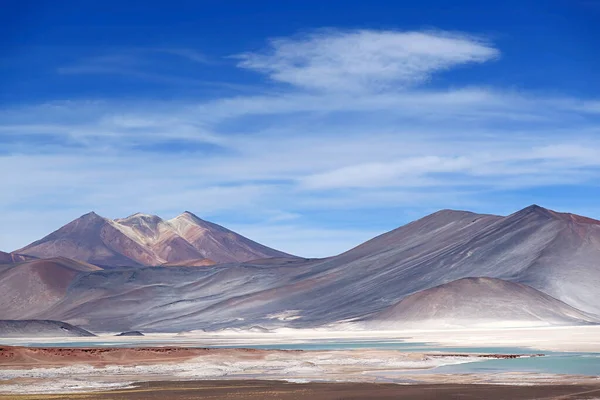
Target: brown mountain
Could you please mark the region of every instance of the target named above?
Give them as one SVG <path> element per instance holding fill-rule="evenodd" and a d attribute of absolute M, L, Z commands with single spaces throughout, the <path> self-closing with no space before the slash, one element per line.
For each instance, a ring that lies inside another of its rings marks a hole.
<path fill-rule="evenodd" d="M 150 265 L 160 263 L 156 256 L 147 248 L 125 234 L 115 222 L 91 212 L 73 221 L 47 236 L 15 252 L 16 253 L 34 256 L 40 258 L 65 257 L 87 262 L 98 265 L 109 266 L 136 265 Z"/>
<path fill-rule="evenodd" d="M 82 216 L 47 236 L 15 252 L 19 254 L 41 258 L 66 257 L 106 267 L 127 266 L 155 266 L 167 263 L 172 265 L 192 260 L 209 259 L 217 263 L 232 262 L 243 262 L 258 258 L 279 257 L 293 257 L 286 254 L 259 244 L 221 226 L 205 221 L 190 213 L 186 212 L 168 222 L 157 216 L 138 213 L 126 218 L 113 220 L 102 217 L 92 212 Z"/>

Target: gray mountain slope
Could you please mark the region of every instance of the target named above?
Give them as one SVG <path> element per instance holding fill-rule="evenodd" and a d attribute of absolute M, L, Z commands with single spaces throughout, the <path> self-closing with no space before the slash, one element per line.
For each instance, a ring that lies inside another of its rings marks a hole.
<path fill-rule="evenodd" d="M 338 256 L 317 260 L 287 259 L 226 264 L 202 268 L 143 268 L 138 270 L 90 272 L 73 281 L 64 299 L 45 312 L 44 318 L 64 320 L 97 330 L 129 330 L 133 329 L 171 331 L 260 325 L 269 328 L 277 326 L 310 327 L 338 321 L 362 318 L 390 307 L 411 294 L 463 278 L 475 276 L 497 278 L 530 286 L 587 313 L 600 314 L 600 298 L 597 294 L 600 281 L 600 222 L 582 217 L 557 213 L 534 205 L 507 217 L 444 210 L 382 235 Z"/>
<path fill-rule="evenodd" d="M 63 322 L 50 320 L 0 320 L 0 338 L 43 337 L 90 337 L 95 335 L 83 329 Z"/>
<path fill-rule="evenodd" d="M 99 270 L 99 267 L 65 258 L 54 258 L 52 259 L 36 259 L 6 266 L 0 270 L 0 319 L 18 319 L 38 317 L 43 319 L 47 310 L 66 297 L 69 286 L 82 274 Z"/>
<path fill-rule="evenodd" d="M 0 251 L 0 265 L 4 265 L 11 264 L 27 260 L 33 259 L 34 257 L 13 253 L 8 253 Z"/>
<path fill-rule="evenodd" d="M 15 252 L 21 254 L 41 258 L 66 257 L 105 267 L 138 266 L 153 266 L 208 258 L 218 263 L 239 262 L 270 257 L 294 257 L 288 254 L 266 247 L 218 225 L 205 221 L 190 213 L 186 212 L 170 221 L 166 221 L 157 216 L 142 214 L 135 214 L 127 218 L 111 220 L 91 212 L 73 221 L 47 236 Z"/>
<path fill-rule="evenodd" d="M 399 302 L 364 320 L 365 325 L 371 328 L 392 328 L 491 325 L 503 324 L 508 326 L 561 325 L 573 325 L 599 322 L 598 318 L 582 312 L 556 299 L 526 285 L 490 278 L 464 278 L 452 282 L 421 291 L 406 297 Z"/>
<path fill-rule="evenodd" d="M 600 247 L 597 242 L 600 237 L 600 226 L 597 221 L 551 212 L 534 205 L 507 217 L 478 216 L 468 213 L 445 212 L 438 213 L 374 239 L 344 254 L 311 267 L 304 277 L 313 279 L 314 283 L 308 291 L 295 291 L 293 286 L 284 291 L 288 295 L 278 299 L 279 305 L 292 309 L 301 304 L 306 316 L 303 322 L 346 319 L 385 307 L 415 292 L 472 275 L 494 277 L 527 284 L 580 309 L 593 313 L 600 313 L 600 302 L 596 293 L 600 277 Z"/>

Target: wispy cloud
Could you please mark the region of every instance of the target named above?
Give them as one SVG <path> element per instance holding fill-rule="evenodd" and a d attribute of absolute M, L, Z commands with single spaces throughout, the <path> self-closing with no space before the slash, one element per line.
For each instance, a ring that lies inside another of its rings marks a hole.
<path fill-rule="evenodd" d="M 253 52 L 239 54 L 240 66 L 268 74 L 271 79 L 303 88 L 332 91 L 359 91 L 388 89 L 392 87 L 403 87 L 415 85 L 428 79 L 432 73 L 443 70 L 462 64 L 485 62 L 499 56 L 499 51 L 481 39 L 463 34 L 452 34 L 445 32 L 409 32 L 364 30 L 354 31 L 343 31 L 329 30 L 297 37 L 272 39 L 267 50 L 259 53 Z"/>
<path fill-rule="evenodd" d="M 181 48 L 129 48 L 125 49 L 117 49 L 107 50 L 105 54 L 82 59 L 71 65 L 60 67 L 57 71 L 62 74 L 89 74 L 120 73 L 143 72 L 159 62 L 165 64 L 170 62 L 169 58 L 174 57 L 195 63 L 204 64 L 210 64 L 210 59 L 203 54 L 191 49 Z"/>
<path fill-rule="evenodd" d="M 61 66 L 56 70 L 59 74 L 68 76 L 89 75 L 97 75 L 118 76 L 144 82 L 182 87 L 187 86 L 205 88 L 226 88 L 242 92 L 251 89 L 246 85 L 235 83 L 203 79 L 198 78 L 195 72 L 199 68 L 213 68 L 218 66 L 219 62 L 195 50 L 186 48 L 158 48 L 119 48 L 107 49 L 101 54 L 93 56 L 83 57 L 69 64 Z M 256 86 L 251 88 L 256 90 Z"/>

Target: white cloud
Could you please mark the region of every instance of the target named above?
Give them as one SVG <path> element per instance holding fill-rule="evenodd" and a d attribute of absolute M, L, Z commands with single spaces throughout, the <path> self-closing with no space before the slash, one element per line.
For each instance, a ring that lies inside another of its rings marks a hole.
<path fill-rule="evenodd" d="M 428 79 L 434 72 L 444 70 L 460 64 L 485 62 L 499 56 L 499 51 L 480 39 L 475 37 L 444 32 L 414 32 L 358 30 L 354 31 L 322 31 L 294 38 L 278 38 L 270 41 L 270 48 L 261 53 L 245 53 L 238 56 L 242 60 L 239 66 L 268 74 L 271 79 L 307 89 L 350 92 L 379 90 L 394 87 L 405 87 L 420 83 Z"/>
<path fill-rule="evenodd" d="M 471 166 L 471 161 L 464 157 L 448 158 L 433 156 L 423 156 L 421 157 L 410 157 L 397 161 L 387 163 L 377 162 L 353 165 L 306 177 L 302 182 L 303 186 L 309 189 L 351 187 L 376 187 L 384 185 L 403 186 L 419 186 L 423 184 L 422 176 L 431 173 L 449 173 L 463 171 Z"/>
<path fill-rule="evenodd" d="M 567 183 L 580 183 L 600 174 L 600 157 L 600 140 L 588 141 L 587 146 L 559 142 L 538 147 L 526 139 L 513 138 L 513 143 L 508 147 L 499 140 L 479 140 L 449 148 L 428 149 L 429 154 L 436 153 L 445 155 L 425 155 L 418 157 L 405 156 L 397 160 L 362 163 L 357 163 L 328 171 L 306 176 L 300 180 L 300 187 L 311 190 L 327 190 L 349 188 L 442 188 L 448 185 L 456 188 L 474 186 L 481 188 L 531 187 Z"/>

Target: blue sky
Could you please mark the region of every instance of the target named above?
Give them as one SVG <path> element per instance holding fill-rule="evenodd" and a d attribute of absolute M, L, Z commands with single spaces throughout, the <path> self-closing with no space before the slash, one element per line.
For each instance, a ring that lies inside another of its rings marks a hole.
<path fill-rule="evenodd" d="M 375 235 L 442 208 L 466 209 L 481 212 L 507 214 L 533 203 L 600 218 L 600 89 L 598 45 L 600 38 L 600 0 L 479 1 L 176 1 L 4 1 L 0 21 L 0 164 L 4 189 L 0 193 L 0 250 L 15 250 L 90 210 L 114 219 L 141 211 L 169 218 L 188 210 L 273 247 L 305 256 L 325 256 L 341 252 Z"/>

